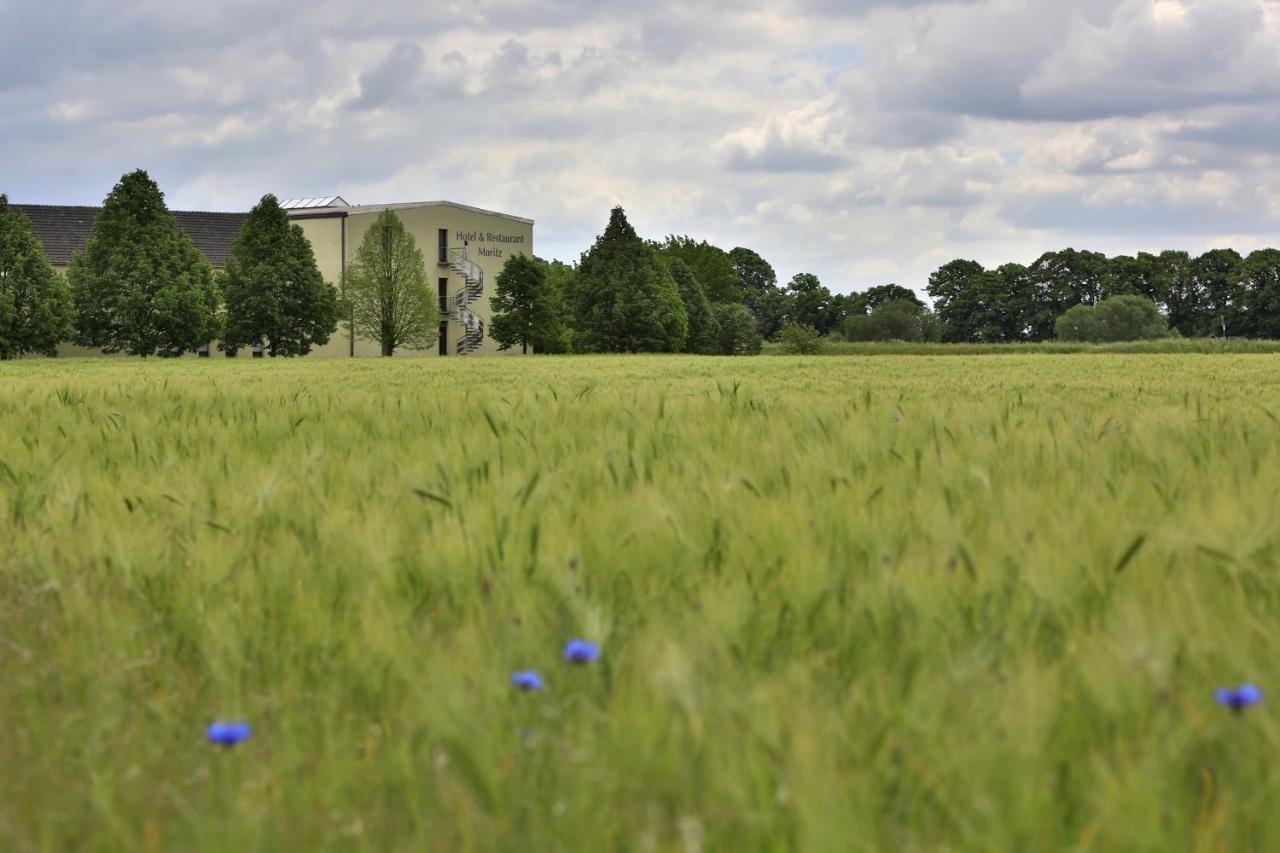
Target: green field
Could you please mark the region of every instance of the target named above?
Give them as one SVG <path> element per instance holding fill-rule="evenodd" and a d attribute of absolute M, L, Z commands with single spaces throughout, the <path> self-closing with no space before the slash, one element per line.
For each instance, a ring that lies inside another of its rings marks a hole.
<path fill-rule="evenodd" d="M 357 361 L 35 361 L 0 364 L 0 850 L 155 850 L 1280 850 L 1278 693 L 1239 717 L 1214 704 L 1213 688 L 1252 680 L 1269 692 L 1280 664 L 1280 358 L 1264 355 L 1041 355 L 735 359 L 655 357 Z M 205 743 L 207 723 L 247 719 L 254 737 L 229 751 Z M 600 662 L 576 668 L 560 660 L 562 643 L 577 636 L 600 643 Z M 535 667 L 545 677 L 543 692 L 514 691 L 508 674 Z"/>

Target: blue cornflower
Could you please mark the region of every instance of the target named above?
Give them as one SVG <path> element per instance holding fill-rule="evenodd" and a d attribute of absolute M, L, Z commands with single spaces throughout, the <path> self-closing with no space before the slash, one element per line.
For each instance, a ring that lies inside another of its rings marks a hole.
<path fill-rule="evenodd" d="M 1220 688 L 1215 691 L 1215 699 L 1217 703 L 1238 713 L 1242 713 L 1245 708 L 1259 703 L 1262 699 L 1262 692 L 1258 687 L 1252 684 L 1246 684 L 1238 687 Z"/>
<path fill-rule="evenodd" d="M 582 664 L 594 662 L 599 658 L 599 651 L 596 645 L 581 639 L 576 639 L 568 642 L 564 648 L 564 656 L 567 661 L 577 664 Z"/>
<path fill-rule="evenodd" d="M 539 674 L 534 670 L 513 672 L 510 677 L 510 681 L 513 686 L 525 691 L 537 691 L 543 689 L 543 683 Z"/>
<path fill-rule="evenodd" d="M 240 721 L 233 722 L 215 722 L 208 726 L 206 735 L 209 742 L 218 745 L 226 747 L 232 747 L 248 739 L 251 734 L 251 728 L 248 723 Z"/>

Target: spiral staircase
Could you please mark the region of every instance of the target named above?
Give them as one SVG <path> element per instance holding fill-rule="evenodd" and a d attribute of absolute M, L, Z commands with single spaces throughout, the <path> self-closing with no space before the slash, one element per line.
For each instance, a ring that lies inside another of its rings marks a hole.
<path fill-rule="evenodd" d="M 456 343 L 456 354 L 467 355 L 477 352 L 484 340 L 484 322 L 470 307 L 484 294 L 484 274 L 482 269 L 468 259 L 466 248 L 448 250 L 447 258 L 448 266 L 464 280 L 464 287 L 457 292 L 453 304 L 452 316 L 462 327 L 463 332 Z"/>

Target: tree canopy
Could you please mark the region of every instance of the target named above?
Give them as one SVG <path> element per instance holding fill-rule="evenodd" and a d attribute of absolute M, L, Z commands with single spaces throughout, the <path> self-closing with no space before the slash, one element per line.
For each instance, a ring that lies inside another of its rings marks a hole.
<path fill-rule="evenodd" d="M 5 195 L 0 194 L 0 359 L 11 359 L 28 353 L 54 356 L 59 343 L 70 338 L 73 333 L 74 304 L 66 281 L 51 265 L 27 218 L 10 206 Z"/>
<path fill-rule="evenodd" d="M 572 298 L 574 313 L 574 347 L 586 351 L 609 352 L 677 352 L 684 347 L 689 320 L 675 281 L 657 256 L 656 250 L 638 236 L 628 221 L 622 208 L 615 207 L 605 231 L 583 255 L 574 279 Z"/>
<path fill-rule="evenodd" d="M 703 288 L 706 298 L 712 302 L 742 302 L 737 269 L 729 253 L 705 241 L 696 241 L 689 236 L 673 236 L 667 237 L 659 248 L 660 253 L 668 259 L 682 261 L 694 275 Z"/>
<path fill-rule="evenodd" d="M 222 341 L 223 348 L 232 351 L 242 346 L 263 344 L 271 356 L 305 356 L 313 347 L 326 344 L 337 326 L 339 311 L 338 298 L 334 288 L 323 280 L 310 245 L 300 226 L 291 223 L 273 195 L 266 195 L 251 211 L 231 249 L 222 280 L 226 311 L 225 330 Z"/>
<path fill-rule="evenodd" d="M 158 187 L 143 170 L 125 175 L 105 200 L 84 253 L 73 258 L 68 275 L 78 315 L 78 340 L 83 345 L 102 348 L 106 352 L 125 352 L 135 355 L 169 354 L 198 349 L 211 343 L 221 332 L 218 312 L 220 296 L 210 265 L 176 224 Z"/>
<path fill-rule="evenodd" d="M 539 353 L 560 352 L 564 350 L 565 330 L 561 321 L 559 297 L 548 280 L 546 263 L 522 254 L 515 254 L 508 259 L 496 281 L 496 288 L 491 304 L 493 313 L 489 331 L 491 337 L 505 350 L 518 345 L 524 354 L 531 350 Z"/>
<path fill-rule="evenodd" d="M 701 283 L 690 268 L 681 260 L 677 258 L 669 261 L 669 272 L 676 283 L 688 317 L 688 331 L 684 348 L 687 352 L 699 354 L 716 354 L 719 349 L 718 337 L 719 333 L 718 323 L 711 309 L 711 304 L 703 290 Z"/>

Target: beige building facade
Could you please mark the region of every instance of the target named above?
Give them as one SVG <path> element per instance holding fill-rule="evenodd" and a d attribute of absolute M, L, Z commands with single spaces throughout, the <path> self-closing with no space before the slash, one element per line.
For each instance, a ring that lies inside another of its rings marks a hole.
<path fill-rule="evenodd" d="M 490 305 L 497 277 L 507 260 L 515 254 L 533 255 L 533 220 L 444 201 L 381 205 L 353 206 L 336 197 L 324 199 L 287 200 L 283 203 L 292 221 L 301 227 L 311 243 L 322 276 L 337 287 L 367 232 L 382 211 L 393 210 L 413 237 L 424 258 L 429 284 L 441 307 L 440 337 L 431 351 L 397 350 L 397 355 L 432 355 L 443 356 L 499 354 L 498 345 L 487 335 L 492 313 Z M 377 357 L 380 353 L 378 342 L 354 337 L 344 323 L 328 344 L 312 354 L 323 357 Z"/>

